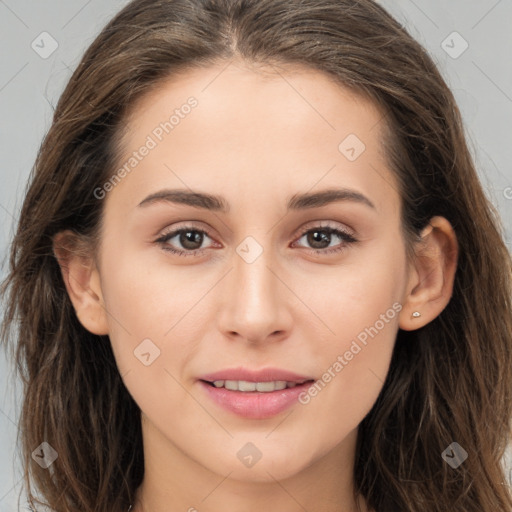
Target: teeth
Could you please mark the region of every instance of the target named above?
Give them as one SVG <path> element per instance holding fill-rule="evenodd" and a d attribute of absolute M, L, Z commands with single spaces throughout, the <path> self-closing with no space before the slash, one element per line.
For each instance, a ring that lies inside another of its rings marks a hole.
<path fill-rule="evenodd" d="M 256 384 L 256 387 L 257 391 L 264 392 L 271 392 L 275 390 L 276 390 L 276 383 L 271 381 L 272 382 L 260 382 Z M 279 389 L 284 389 L 285 385 L 286 387 L 286 382 L 284 382 L 284 387 L 283 387 Z M 282 382 L 284 381 L 280 381 L 278 382 Z"/>
<path fill-rule="evenodd" d="M 278 390 L 282 390 L 288 387 L 289 388 L 295 387 L 298 383 L 294 382 L 281 381 L 259 382 L 240 381 L 226 380 L 218 380 L 213 382 L 213 385 L 217 388 L 223 387 L 229 390 L 235 391 L 250 392 L 256 391 L 263 392 L 270 392 Z"/>
<path fill-rule="evenodd" d="M 224 386 L 226 389 L 235 391 L 238 390 L 238 382 L 236 381 L 225 380 Z"/>
<path fill-rule="evenodd" d="M 257 387 L 257 383 L 254 382 L 240 381 L 238 383 L 238 390 L 240 391 L 247 392 L 256 391 Z"/>

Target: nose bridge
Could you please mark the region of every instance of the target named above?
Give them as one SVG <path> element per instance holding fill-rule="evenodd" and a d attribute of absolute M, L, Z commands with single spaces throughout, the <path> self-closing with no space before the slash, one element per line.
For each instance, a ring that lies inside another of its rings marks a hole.
<path fill-rule="evenodd" d="M 265 246 L 259 242 L 252 236 L 248 236 L 237 246 L 236 251 L 237 255 L 234 259 L 234 277 L 240 285 L 240 289 L 242 292 L 240 299 L 250 305 L 253 301 L 260 302 L 264 299 L 268 305 L 271 300 L 272 295 L 271 291 L 275 286 L 275 277 L 269 270 L 272 266 L 272 261 L 276 259 L 272 253 L 272 249 L 267 239 L 263 242 Z"/>
<path fill-rule="evenodd" d="M 222 302 L 224 311 L 220 313 L 221 323 L 221 329 L 227 334 L 233 335 L 235 333 L 250 341 L 263 340 L 276 331 L 282 332 L 288 328 L 287 319 L 286 297 L 283 296 L 283 285 L 275 275 L 276 257 L 270 243 L 270 237 L 257 236 L 261 241 L 257 240 L 255 236 L 248 236 L 237 246 L 233 255 L 233 267 L 227 287 L 224 291 L 225 297 Z"/>

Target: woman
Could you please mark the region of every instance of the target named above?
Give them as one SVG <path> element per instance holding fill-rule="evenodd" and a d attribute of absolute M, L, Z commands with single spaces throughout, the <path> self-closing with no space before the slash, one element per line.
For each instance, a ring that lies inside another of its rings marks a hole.
<path fill-rule="evenodd" d="M 12 248 L 10 273 L 3 286 L 8 299 L 3 336 L 15 325 L 18 368 L 26 381 L 22 418 L 26 483 L 33 508 L 32 481 L 53 511 L 267 510 L 292 511 L 511 511 L 512 500 L 500 462 L 510 433 L 512 340 L 510 256 L 503 241 L 497 214 L 484 194 L 468 150 L 455 100 L 427 53 L 383 8 L 369 0 L 138 0 L 127 5 L 91 44 L 61 97 L 37 159 Z"/>

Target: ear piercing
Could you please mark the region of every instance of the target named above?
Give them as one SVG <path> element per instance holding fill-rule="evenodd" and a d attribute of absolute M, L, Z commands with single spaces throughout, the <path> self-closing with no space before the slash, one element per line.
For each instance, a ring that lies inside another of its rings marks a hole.
<path fill-rule="evenodd" d="M 421 316 L 421 313 L 417 311 L 416 311 L 412 313 L 412 317 L 415 318 L 417 318 Z"/>

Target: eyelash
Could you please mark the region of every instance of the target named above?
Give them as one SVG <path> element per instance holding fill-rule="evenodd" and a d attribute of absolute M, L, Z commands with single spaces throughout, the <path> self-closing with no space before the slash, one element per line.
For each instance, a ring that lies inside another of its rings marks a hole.
<path fill-rule="evenodd" d="M 344 240 L 345 244 L 342 244 L 336 248 L 326 249 L 309 249 L 316 254 L 322 255 L 335 253 L 339 253 L 346 249 L 347 245 L 355 243 L 358 241 L 353 235 L 341 229 L 328 226 L 315 226 L 302 232 L 298 238 L 299 239 L 310 232 L 317 231 L 326 233 L 330 235 L 334 234 Z M 190 226 L 186 226 L 164 234 L 155 241 L 162 246 L 162 249 L 184 257 L 193 256 L 206 249 L 184 250 L 179 250 L 174 248 L 170 245 L 167 242 L 179 234 L 185 232 L 196 232 L 206 235 L 211 238 L 207 231 Z"/>

